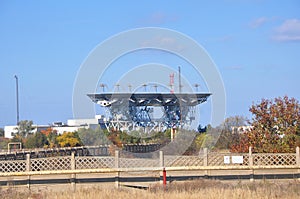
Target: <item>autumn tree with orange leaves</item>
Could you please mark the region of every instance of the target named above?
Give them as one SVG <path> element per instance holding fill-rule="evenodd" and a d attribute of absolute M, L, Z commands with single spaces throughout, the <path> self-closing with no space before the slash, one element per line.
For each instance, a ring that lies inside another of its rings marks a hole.
<path fill-rule="evenodd" d="M 252 122 L 250 122 L 252 127 L 251 131 L 245 133 L 239 138 L 239 142 L 235 143 L 232 147 L 232 151 L 239 152 L 245 152 L 249 146 L 252 146 L 255 152 L 295 152 L 295 148 L 300 145 L 300 105 L 298 101 L 294 98 L 289 98 L 286 96 L 282 98 L 280 97 L 270 100 L 264 99 L 258 104 L 254 104 L 250 107 L 250 111 L 253 115 Z"/>
<path fill-rule="evenodd" d="M 47 147 L 51 148 L 56 147 L 57 147 L 58 144 L 56 139 L 58 135 L 56 130 L 53 130 L 52 128 L 48 128 L 44 130 L 41 130 L 41 133 L 45 135 L 47 139 L 48 145 Z"/>

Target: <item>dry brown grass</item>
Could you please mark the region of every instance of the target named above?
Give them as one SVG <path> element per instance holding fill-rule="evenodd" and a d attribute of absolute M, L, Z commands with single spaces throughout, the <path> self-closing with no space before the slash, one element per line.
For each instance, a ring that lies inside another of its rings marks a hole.
<path fill-rule="evenodd" d="M 14 189 L 0 190 L 0 198 L 6 199 L 10 198 L 21 199 L 25 198 L 40 199 L 103 199 L 117 199 L 115 198 L 132 199 L 138 198 L 147 199 L 162 199 L 166 198 L 173 199 L 195 199 L 201 198 L 216 199 L 220 198 L 241 199 L 239 198 L 248 199 L 253 198 L 257 199 L 264 198 L 268 199 L 279 198 L 281 199 L 286 198 L 300 198 L 300 183 L 296 181 L 280 182 L 268 182 L 268 181 L 252 183 L 232 182 L 223 182 L 211 180 L 194 180 L 196 181 L 182 182 L 174 182 L 168 185 L 165 189 L 160 185 L 153 185 L 150 190 L 141 190 L 129 188 L 115 189 L 105 189 L 97 187 L 83 188 L 79 189 L 74 193 L 71 191 L 48 191 L 32 193 L 18 191 Z"/>

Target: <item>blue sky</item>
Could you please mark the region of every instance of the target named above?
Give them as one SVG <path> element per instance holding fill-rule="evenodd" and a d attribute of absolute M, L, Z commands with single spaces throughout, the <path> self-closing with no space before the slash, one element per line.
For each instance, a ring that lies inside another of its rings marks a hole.
<path fill-rule="evenodd" d="M 91 51 L 101 42 L 115 34 L 135 28 L 148 27 L 157 27 L 173 29 L 187 35 L 195 40 L 204 47 L 217 66 L 223 79 L 226 91 L 227 103 L 226 116 L 241 115 L 251 118 L 248 108 L 253 102 L 257 103 L 262 98 L 270 98 L 286 95 L 300 99 L 300 57 L 300 2 L 296 0 L 279 1 L 261 0 L 187 1 L 187 3 L 180 1 L 90 1 L 85 2 L 73 1 L 8 1 L 2 0 L 0 6 L 0 127 L 16 124 L 15 73 L 19 76 L 20 92 L 20 120 L 32 120 L 38 124 L 45 124 L 57 121 L 65 121 L 72 118 L 72 99 L 73 85 L 80 66 Z M 144 54 L 137 56 L 129 55 L 133 63 L 143 63 L 138 58 Z M 171 55 L 159 55 L 165 59 L 169 59 Z M 147 56 L 148 62 L 157 55 Z M 124 58 L 124 62 L 129 63 L 128 58 Z"/>

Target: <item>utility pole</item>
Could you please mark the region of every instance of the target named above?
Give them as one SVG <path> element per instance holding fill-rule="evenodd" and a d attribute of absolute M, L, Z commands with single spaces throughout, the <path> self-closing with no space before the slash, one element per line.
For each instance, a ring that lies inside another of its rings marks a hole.
<path fill-rule="evenodd" d="M 16 99 L 17 113 L 17 126 L 19 123 L 19 98 L 18 83 L 18 79 L 17 75 L 14 75 L 14 77 L 16 80 Z"/>

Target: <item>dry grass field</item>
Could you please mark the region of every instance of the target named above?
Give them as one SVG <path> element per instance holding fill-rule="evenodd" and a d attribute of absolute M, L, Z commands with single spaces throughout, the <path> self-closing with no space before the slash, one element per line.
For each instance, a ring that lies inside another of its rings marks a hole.
<path fill-rule="evenodd" d="M 1 198 L 6 199 L 10 198 L 19 199 L 27 198 L 36 199 L 93 199 L 114 199 L 118 198 L 127 199 L 133 199 L 137 198 L 150 199 L 154 198 L 159 199 L 169 198 L 176 199 L 197 199 L 195 198 L 222 199 L 226 198 L 235 199 L 248 199 L 253 198 L 257 199 L 264 198 L 268 199 L 275 198 L 285 199 L 286 198 L 296 199 L 300 198 L 300 184 L 297 180 L 291 181 L 277 181 L 273 182 L 269 181 L 264 181 L 252 183 L 248 182 L 223 182 L 212 180 L 194 180 L 196 181 L 180 182 L 174 182 L 168 185 L 165 189 L 160 185 L 153 185 L 150 190 L 143 190 L 130 188 L 112 189 L 105 189 L 97 187 L 82 188 L 77 189 L 75 193 L 71 191 L 53 191 L 34 192 L 30 193 L 16 189 L 0 189 Z"/>

